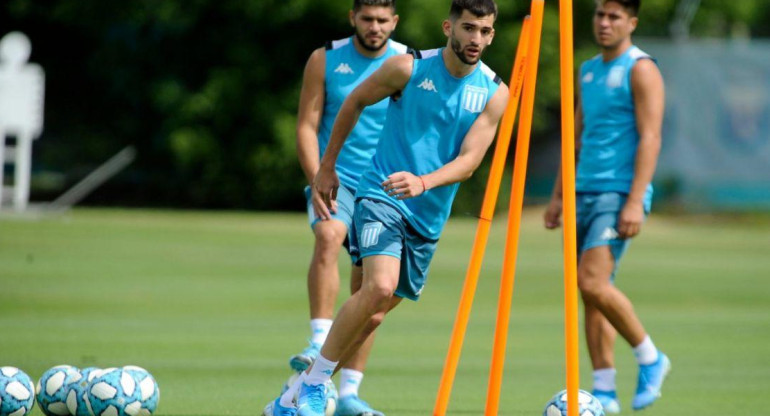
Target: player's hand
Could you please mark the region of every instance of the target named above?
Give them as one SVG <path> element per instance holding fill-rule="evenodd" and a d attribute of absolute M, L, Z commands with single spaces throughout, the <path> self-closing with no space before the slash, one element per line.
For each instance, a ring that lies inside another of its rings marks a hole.
<path fill-rule="evenodd" d="M 561 226 L 562 202 L 561 198 L 557 196 L 552 196 L 552 197 L 544 214 L 544 222 L 545 228 L 549 229 L 553 229 L 557 228 Z"/>
<path fill-rule="evenodd" d="M 419 177 L 409 172 L 402 171 L 394 173 L 388 176 L 388 179 L 381 184 L 384 190 L 388 195 L 400 200 L 406 199 L 418 196 L 422 194 L 427 190 L 424 187 L 424 181 Z"/>
<path fill-rule="evenodd" d="M 632 201 L 628 200 L 626 203 L 619 216 L 617 229 L 619 237 L 624 239 L 631 238 L 639 234 L 644 217 L 644 210 L 642 202 Z"/>
<path fill-rule="evenodd" d="M 317 212 L 322 219 L 326 220 L 331 218 L 329 210 L 333 213 L 336 213 L 336 205 L 337 193 L 340 183 L 338 176 L 334 168 L 328 169 L 322 164 L 313 181 L 312 191 L 314 211 L 316 208 L 321 212 Z M 319 204 L 316 203 L 316 193 L 320 198 Z"/>
<path fill-rule="evenodd" d="M 331 207 L 327 207 L 321 195 L 314 186 L 311 186 L 311 202 L 316 217 L 323 221 L 331 219 L 331 215 L 337 212 L 337 204 L 336 200 L 331 200 Z"/>

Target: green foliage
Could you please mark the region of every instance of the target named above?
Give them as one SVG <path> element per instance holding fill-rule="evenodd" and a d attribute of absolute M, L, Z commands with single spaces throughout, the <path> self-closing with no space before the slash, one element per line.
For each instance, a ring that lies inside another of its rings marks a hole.
<path fill-rule="evenodd" d="M 46 127 L 43 138 L 35 144 L 35 166 L 41 170 L 67 172 L 70 183 L 123 147 L 132 143 L 139 151 L 139 159 L 129 172 L 95 195 L 89 202 L 175 206 L 277 209 L 302 207 L 301 188 L 305 182 L 294 153 L 294 123 L 302 72 L 309 53 L 327 40 L 349 36 L 348 1 L 278 0 L 244 1 L 181 0 L 113 2 L 94 0 L 57 0 L 44 4 L 30 0 L 7 0 L 0 5 L 0 28 L 27 32 L 33 43 L 32 60 L 43 65 L 47 74 Z M 556 140 L 559 128 L 558 2 L 547 1 L 536 102 L 533 142 Z M 770 34 L 766 24 L 770 8 L 765 0 L 705 1 L 692 26 L 694 36 L 725 36 L 733 33 Z M 436 48 L 447 43 L 440 26 L 448 11 L 448 0 L 399 0 L 398 9 L 401 19 L 394 38 L 420 49 Z M 508 80 L 522 20 L 530 8 L 527 1 L 500 1 L 495 41 L 483 60 L 504 79 Z M 667 0 L 644 0 L 638 34 L 665 36 L 677 4 Z M 592 0 L 575 1 L 576 64 L 595 53 L 591 31 Z M 470 206 L 478 204 L 485 177 L 475 176 L 471 183 Z"/>

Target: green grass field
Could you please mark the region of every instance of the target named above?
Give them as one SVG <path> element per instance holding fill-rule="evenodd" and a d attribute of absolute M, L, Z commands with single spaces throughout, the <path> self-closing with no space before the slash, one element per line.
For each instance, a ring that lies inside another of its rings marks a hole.
<path fill-rule="evenodd" d="M 158 415 L 258 415 L 290 374 L 286 359 L 304 346 L 309 332 L 304 278 L 313 243 L 303 215 L 120 210 L 78 210 L 63 218 L 38 221 L 0 220 L 0 365 L 14 365 L 36 379 L 48 368 L 58 364 L 107 367 L 134 364 L 150 369 L 160 384 L 161 398 Z M 734 221 L 653 216 L 623 261 L 617 283 L 630 297 L 656 343 L 671 357 L 674 367 L 661 399 L 644 415 L 760 415 L 770 410 L 765 398 L 770 386 L 770 226 L 768 221 Z M 452 218 L 443 236 L 421 302 L 404 302 L 386 320 L 380 331 L 362 387 L 362 397 L 391 416 L 430 415 L 477 223 L 471 218 Z M 541 225 L 539 208 L 524 215 L 500 415 L 539 415 L 546 400 L 564 385 L 562 256 L 560 232 L 546 232 Z M 450 415 L 482 415 L 484 406 L 502 258 L 505 219 L 500 215 L 494 226 L 450 407 Z M 636 378 L 636 367 L 628 345 L 617 343 L 618 388 L 623 405 L 628 409 Z M 590 389 L 590 369 L 581 334 L 581 387 Z"/>

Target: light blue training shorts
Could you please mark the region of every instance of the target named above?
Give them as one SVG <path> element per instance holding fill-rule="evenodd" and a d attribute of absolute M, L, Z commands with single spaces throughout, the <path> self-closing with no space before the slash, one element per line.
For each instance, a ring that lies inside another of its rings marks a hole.
<path fill-rule="evenodd" d="M 350 254 L 349 242 L 351 237 L 354 205 L 354 192 L 342 184 L 338 189 L 337 194 L 337 212 L 332 214 L 332 219 L 340 221 L 346 226 L 348 235 L 345 240 L 344 245 Z M 311 190 L 310 186 L 306 186 L 304 190 L 306 201 L 306 205 L 309 224 L 312 230 L 321 219 L 315 215 L 311 199 Z M 351 253 L 351 258 L 354 259 Z"/>
<path fill-rule="evenodd" d="M 578 258 L 585 251 L 598 246 L 608 245 L 615 260 L 615 269 L 612 276 L 613 280 L 618 265 L 632 239 L 623 239 L 618 236 L 617 227 L 619 216 L 626 202 L 627 195 L 615 192 L 607 192 L 605 193 L 578 193 L 576 202 L 577 216 L 577 236 Z"/>
<path fill-rule="evenodd" d="M 355 208 L 353 230 L 350 246 L 351 255 L 360 260 L 368 256 L 381 255 L 391 256 L 401 260 L 401 267 L 399 280 L 395 295 L 415 301 L 418 300 L 426 282 L 430 263 L 437 246 L 437 240 L 429 240 L 418 234 L 408 223 L 396 208 L 384 202 L 366 198 L 361 198 L 356 201 Z"/>

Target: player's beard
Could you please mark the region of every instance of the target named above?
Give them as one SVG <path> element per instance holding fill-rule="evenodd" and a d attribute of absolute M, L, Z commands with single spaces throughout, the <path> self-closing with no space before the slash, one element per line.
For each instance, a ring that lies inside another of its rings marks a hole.
<path fill-rule="evenodd" d="M 358 28 L 354 28 L 355 35 L 358 40 L 360 45 L 365 49 L 372 52 L 376 52 L 381 50 L 387 43 L 389 36 L 384 37 L 381 43 L 374 45 L 368 44 L 366 38 L 359 32 Z"/>
<path fill-rule="evenodd" d="M 463 51 L 464 49 L 461 44 L 460 41 L 455 38 L 453 33 L 450 41 L 451 45 L 453 51 L 460 60 L 464 63 L 468 65 L 475 65 L 479 61 L 482 54 L 484 50 L 479 47 L 480 51 L 478 56 L 474 59 L 470 59 L 466 57 Z"/>

